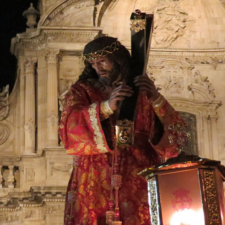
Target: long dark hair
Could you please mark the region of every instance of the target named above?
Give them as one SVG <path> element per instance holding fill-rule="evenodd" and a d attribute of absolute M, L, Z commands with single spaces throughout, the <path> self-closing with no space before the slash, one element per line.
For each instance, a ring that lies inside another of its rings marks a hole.
<path fill-rule="evenodd" d="M 113 83 L 121 82 L 122 81 L 127 78 L 130 72 L 131 57 L 129 51 L 122 45 L 120 45 L 118 50 L 116 50 L 112 53 L 111 53 L 106 56 L 112 63 L 113 61 L 113 67 L 114 73 L 118 74 L 118 75 Z M 84 50 L 84 54 L 87 54 L 95 52 L 104 48 L 111 45 L 113 43 L 117 41 L 117 38 L 109 37 L 100 37 L 90 42 L 86 45 Z M 79 81 L 90 79 L 98 79 L 98 76 L 95 70 L 96 69 L 93 69 L 91 64 L 86 60 L 84 61 L 85 67 L 82 73 L 79 78 Z"/>

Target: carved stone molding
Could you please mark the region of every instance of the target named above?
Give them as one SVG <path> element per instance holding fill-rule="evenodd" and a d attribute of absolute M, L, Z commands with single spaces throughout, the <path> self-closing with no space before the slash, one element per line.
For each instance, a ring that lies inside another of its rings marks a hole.
<path fill-rule="evenodd" d="M 65 208 L 64 204 L 60 204 L 54 205 L 56 204 L 50 204 L 52 205 L 47 205 L 46 208 L 46 214 L 57 215 L 61 215 L 59 214 L 63 215 L 64 209 Z"/>
<path fill-rule="evenodd" d="M 47 34 L 47 41 L 50 42 L 61 42 L 74 43 L 76 42 L 81 43 L 85 43 L 90 41 L 94 39 L 99 33 L 99 31 L 87 31 L 75 30 L 71 31 L 55 30 L 49 30 L 44 32 Z"/>
<path fill-rule="evenodd" d="M 191 72 L 193 68 L 193 66 L 188 63 L 184 61 L 180 61 L 172 59 L 154 59 L 149 61 L 149 64 L 147 68 L 147 73 L 155 82 L 156 86 L 161 92 L 167 96 L 180 96 L 185 97 L 183 96 L 189 97 L 188 94 L 188 88 L 187 88 L 190 81 L 189 80 L 191 76 Z"/>
<path fill-rule="evenodd" d="M 2 91 L 1 93 L 0 91 L 0 121 L 1 121 L 7 118 L 7 117 L 9 113 L 9 85 L 8 85 L 4 87 Z M 0 144 L 1 146 L 1 142 L 0 140 Z"/>
<path fill-rule="evenodd" d="M 223 50 L 219 52 L 206 52 L 208 51 L 202 52 L 191 52 L 185 51 L 187 52 L 172 51 L 168 52 L 164 51 L 159 52 L 152 49 L 150 53 L 150 57 L 149 61 L 156 59 L 172 59 L 186 62 L 192 65 L 199 65 L 197 64 L 206 65 L 212 65 L 215 70 L 219 64 L 225 64 L 225 51 Z"/>
<path fill-rule="evenodd" d="M 186 61 L 183 61 L 176 59 L 156 57 L 153 57 L 149 62 L 147 69 L 147 75 L 154 80 L 157 87 L 161 92 L 167 96 L 178 96 L 196 101 L 202 101 L 211 102 L 215 100 L 216 96 L 214 88 L 209 80 L 207 76 L 202 75 L 202 73 L 198 70 L 196 70 L 194 66 Z"/>
<path fill-rule="evenodd" d="M 73 6 L 73 8 L 77 9 L 92 6 L 96 5 L 94 4 L 96 3 L 92 0 L 87 0 L 83 1 L 77 0 L 65 0 L 64 2 L 59 4 L 56 8 L 50 10 L 53 10 L 50 12 L 48 12 L 48 16 L 42 19 L 41 20 L 39 24 L 41 26 L 47 26 L 49 25 L 51 21 L 53 21 L 56 16 L 60 13 L 64 14 L 63 13 L 63 12 L 66 8 L 71 6 L 72 4 Z"/>
<path fill-rule="evenodd" d="M 31 134 L 32 136 L 34 129 L 35 131 L 35 124 L 32 118 L 31 117 L 29 121 L 26 125 L 25 123 L 24 129 L 26 133 L 27 132 Z"/>
<path fill-rule="evenodd" d="M 60 51 L 60 55 L 59 53 L 60 57 L 60 61 L 64 56 L 68 56 L 81 57 L 82 55 L 82 51 Z"/>
<path fill-rule="evenodd" d="M 189 40 L 190 36 L 194 36 L 195 32 L 192 25 L 195 21 L 188 13 L 188 12 L 179 5 L 179 1 L 160 1 L 154 5 L 152 5 L 150 10 L 155 13 L 154 14 L 154 24 L 153 39 L 157 47 L 164 48 L 166 48 L 172 45 L 172 43 L 178 40 L 182 37 L 185 39 L 185 45 L 190 46 Z"/>
<path fill-rule="evenodd" d="M 59 50 L 57 49 L 51 49 L 47 51 L 46 55 L 46 59 L 48 63 L 56 63 L 59 58 Z"/>
<path fill-rule="evenodd" d="M 34 182 L 35 180 L 35 170 L 31 168 L 26 168 L 26 181 L 29 182 Z"/>
<path fill-rule="evenodd" d="M 15 133 L 15 129 L 13 125 L 9 121 L 5 120 L 1 121 L 0 122 L 0 151 L 5 149 L 13 142 L 15 134 L 13 133 Z"/>
<path fill-rule="evenodd" d="M 23 38 L 14 40 L 11 47 L 11 53 L 16 55 L 18 56 L 21 54 L 20 51 L 28 50 L 31 51 L 37 51 L 45 49 L 49 41 L 50 42 L 67 42 L 71 43 L 80 42 L 85 43 L 90 41 L 100 34 L 101 30 L 100 28 L 84 29 L 79 28 L 79 27 L 76 29 L 72 29 L 72 30 L 67 27 L 62 28 L 58 29 L 45 29 L 44 27 L 39 29 L 41 30 L 35 37 Z"/>
<path fill-rule="evenodd" d="M 35 58 L 27 57 L 26 59 L 25 57 L 24 63 L 25 71 L 27 72 L 31 71 L 29 72 L 33 72 L 36 61 L 37 63 L 37 58 Z"/>
<path fill-rule="evenodd" d="M 34 42 L 36 42 L 37 41 L 36 36 L 37 38 L 40 34 L 40 30 L 38 28 L 37 31 L 28 33 L 23 33 L 19 34 L 18 33 L 16 37 L 12 39 L 11 44 L 10 52 L 13 54 L 18 55 L 20 50 L 24 50 L 24 49 L 27 45 L 26 46 L 26 41 L 21 45 L 19 44 L 21 41 L 22 40 L 27 40 L 27 39 L 31 38 L 32 40 L 32 37 Z M 27 41 L 29 42 L 28 45 L 29 46 L 32 41 Z"/>
<path fill-rule="evenodd" d="M 24 40 L 22 44 L 22 48 L 26 50 L 40 50 L 45 48 L 47 43 L 46 38 L 46 36 L 44 35 L 42 35 L 38 37 L 32 39 Z"/>
<path fill-rule="evenodd" d="M 50 165 L 50 172 L 51 176 L 53 176 L 53 172 L 55 171 L 66 172 L 70 175 L 72 171 L 73 167 L 73 164 L 69 164 L 57 163 L 52 163 L 54 162 L 50 163 L 51 167 Z"/>
<path fill-rule="evenodd" d="M 57 216 L 59 220 L 60 218 L 63 219 L 65 202 L 66 186 L 64 187 L 51 186 L 47 187 L 39 186 L 41 187 L 32 187 L 29 192 L 11 193 L 4 197 L 0 197 L 0 224 L 22 224 L 26 223 L 27 224 L 32 221 L 35 221 L 35 224 L 44 224 L 46 216 L 50 215 Z"/>
<path fill-rule="evenodd" d="M 24 214 L 24 219 L 33 219 L 37 218 L 37 211 L 33 210 L 26 210 Z"/>
<path fill-rule="evenodd" d="M 18 222 L 20 220 L 20 216 L 19 218 L 18 214 L 2 214 L 4 215 L 0 215 L 0 222 L 5 223 L 3 224 L 7 223 L 11 223 Z"/>
<path fill-rule="evenodd" d="M 47 119 L 47 124 L 53 127 L 58 126 L 58 118 L 53 112 Z"/>
<path fill-rule="evenodd" d="M 209 100 L 214 100 L 216 96 L 215 94 L 215 90 L 210 82 L 209 83 L 208 77 L 204 76 L 202 76 L 200 71 L 196 70 L 198 71 L 195 71 L 193 76 L 191 85 L 188 86 L 188 88 L 194 95 L 196 91 L 197 92 L 201 93 L 206 96 Z"/>

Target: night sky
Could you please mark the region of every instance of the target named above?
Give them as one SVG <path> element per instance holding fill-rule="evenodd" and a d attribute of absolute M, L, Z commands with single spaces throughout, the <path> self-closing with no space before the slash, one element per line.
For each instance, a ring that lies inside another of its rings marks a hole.
<path fill-rule="evenodd" d="M 35 8 L 37 9 L 38 0 L 1 0 L 0 7 L 0 59 L 1 57 L 0 64 L 0 89 L 10 83 L 10 91 L 12 90 L 16 77 L 16 73 L 17 61 L 15 56 L 11 55 L 10 48 L 11 38 L 15 37 L 17 33 L 21 33 L 25 32 L 26 28 L 26 24 L 27 20 L 21 14 L 30 7 L 30 3 L 33 2 Z"/>

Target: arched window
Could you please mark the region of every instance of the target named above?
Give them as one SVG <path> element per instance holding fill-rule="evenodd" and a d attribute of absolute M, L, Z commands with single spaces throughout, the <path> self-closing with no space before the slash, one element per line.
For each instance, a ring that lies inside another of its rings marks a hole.
<path fill-rule="evenodd" d="M 179 114 L 186 123 L 187 125 L 187 132 L 189 132 L 191 136 L 191 140 L 188 143 L 184 148 L 184 152 L 187 154 L 192 155 L 198 155 L 198 151 L 197 134 L 196 117 L 196 115 L 190 113 L 184 112 L 179 112 Z"/>

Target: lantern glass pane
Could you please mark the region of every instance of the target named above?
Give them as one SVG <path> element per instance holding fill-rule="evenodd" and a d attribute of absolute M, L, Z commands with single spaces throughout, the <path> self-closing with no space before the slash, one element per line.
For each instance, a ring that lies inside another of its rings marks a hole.
<path fill-rule="evenodd" d="M 162 225 L 179 225 L 183 224 L 190 225 L 205 225 L 204 220 L 203 207 L 201 198 L 200 183 L 199 184 L 198 169 L 193 169 L 184 171 L 174 172 L 158 175 L 159 189 L 162 217 Z"/>
<path fill-rule="evenodd" d="M 223 182 L 223 177 L 222 177 L 220 172 L 217 169 L 216 171 L 216 177 L 217 189 L 219 201 L 220 208 L 220 212 L 221 216 L 222 224 L 224 224 L 224 219 L 225 213 L 224 215 L 225 210 L 224 201 L 224 197 Z"/>

